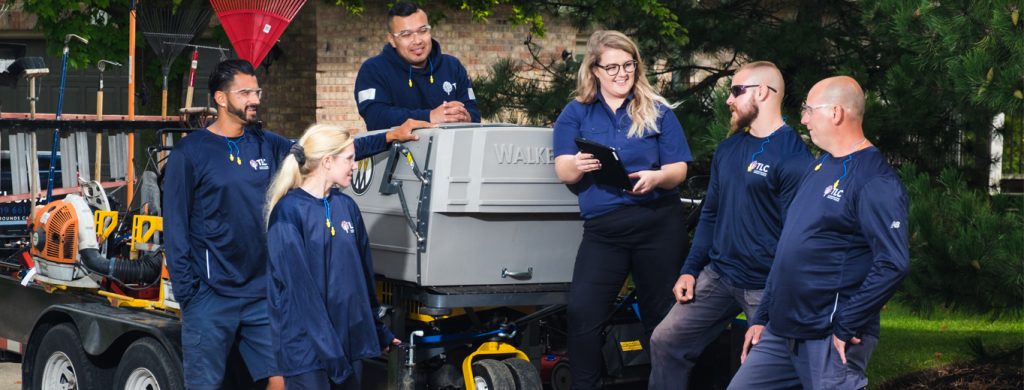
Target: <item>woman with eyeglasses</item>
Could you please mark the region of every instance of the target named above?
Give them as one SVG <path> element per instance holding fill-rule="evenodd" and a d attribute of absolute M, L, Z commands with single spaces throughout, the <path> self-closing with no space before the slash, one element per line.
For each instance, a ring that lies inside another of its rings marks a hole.
<path fill-rule="evenodd" d="M 673 304 L 672 288 L 681 266 L 687 241 L 683 209 L 678 197 L 678 187 L 685 178 L 691 154 L 680 122 L 671 110 L 673 106 L 655 92 L 646 77 L 644 65 L 636 45 L 630 38 L 617 31 L 595 31 L 589 39 L 585 56 L 579 70 L 575 99 L 566 106 L 554 125 L 555 170 L 559 178 L 577 194 L 584 223 L 584 233 L 576 259 L 568 306 L 569 353 L 574 389 L 598 388 L 602 370 L 602 327 L 612 314 L 614 302 L 628 275 L 632 274 L 639 302 L 640 316 L 647 333 L 642 345 L 647 348 L 650 334 Z M 577 137 L 613 148 L 629 176 L 631 188 L 624 189 L 596 182 L 595 172 L 605 168 L 592 154 L 580 152 L 576 143 Z"/>

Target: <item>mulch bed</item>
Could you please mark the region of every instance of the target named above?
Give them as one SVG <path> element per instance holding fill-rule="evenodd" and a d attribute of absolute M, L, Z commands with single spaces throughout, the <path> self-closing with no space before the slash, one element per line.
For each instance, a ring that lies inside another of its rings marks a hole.
<path fill-rule="evenodd" d="M 928 390 L 949 389 L 982 390 L 1024 389 L 1024 368 L 1022 352 L 1018 351 L 997 358 L 976 362 L 951 364 L 942 367 L 908 374 L 888 381 L 878 386 L 876 390 Z"/>

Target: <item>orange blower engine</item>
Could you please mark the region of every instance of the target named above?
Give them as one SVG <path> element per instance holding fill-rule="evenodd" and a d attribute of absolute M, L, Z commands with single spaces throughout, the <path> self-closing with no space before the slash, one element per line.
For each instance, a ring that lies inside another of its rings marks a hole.
<path fill-rule="evenodd" d="M 38 208 L 30 225 L 30 253 L 36 261 L 38 268 L 37 280 L 47 283 L 84 288 L 100 288 L 98 281 L 103 277 L 109 277 L 123 284 L 150 283 L 160 276 L 162 260 L 159 252 L 145 253 L 136 261 L 125 259 L 109 259 L 100 253 L 95 224 L 90 206 L 83 197 L 71 193 L 62 200 L 57 200 Z"/>
<path fill-rule="evenodd" d="M 56 200 L 46 205 L 38 207 L 30 224 L 30 252 L 39 267 L 39 274 L 46 282 L 79 282 L 80 287 L 99 287 L 95 282 L 85 279 L 89 272 L 78 262 L 81 236 L 82 221 L 92 221 L 88 205 L 83 198 L 77 195 L 68 195 L 62 200 Z M 96 243 L 95 225 L 90 223 L 92 230 L 92 242 Z M 84 214 L 78 211 L 84 209 Z"/>

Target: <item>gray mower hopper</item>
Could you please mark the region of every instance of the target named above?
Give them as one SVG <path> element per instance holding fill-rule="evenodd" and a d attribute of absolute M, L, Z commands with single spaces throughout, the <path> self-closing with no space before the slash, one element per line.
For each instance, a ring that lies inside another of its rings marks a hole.
<path fill-rule="evenodd" d="M 551 129 L 510 125 L 460 125 L 418 130 L 419 141 L 392 145 L 390 150 L 361 163 L 347 192 L 356 200 L 363 214 L 370 237 L 375 271 L 388 278 L 445 291 L 508 293 L 553 291 L 551 286 L 561 294 L 571 279 L 576 252 L 582 235 L 582 225 L 576 196 L 555 177 Z M 444 304 L 436 302 L 433 307 L 472 304 L 468 302 Z"/>

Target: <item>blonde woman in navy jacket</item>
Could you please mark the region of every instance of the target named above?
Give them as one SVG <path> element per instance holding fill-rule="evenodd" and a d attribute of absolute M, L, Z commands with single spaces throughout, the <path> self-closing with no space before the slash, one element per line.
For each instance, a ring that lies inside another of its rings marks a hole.
<path fill-rule="evenodd" d="M 342 128 L 330 125 L 314 125 L 292 146 L 267 194 L 269 264 L 268 295 L 273 351 L 288 389 L 360 388 L 361 359 L 377 356 L 398 341 L 374 313 L 379 305 L 375 293 L 375 283 L 367 233 L 359 209 L 353 200 L 338 189 L 350 186 L 356 153 L 352 137 Z M 430 126 L 421 122 L 416 127 Z"/>
<path fill-rule="evenodd" d="M 636 45 L 630 38 L 617 31 L 597 31 L 590 37 L 579 73 L 575 100 L 566 106 L 554 125 L 555 166 L 558 177 L 578 194 L 580 210 L 585 221 L 583 238 L 576 259 L 568 306 L 569 351 L 574 389 L 597 388 L 601 373 L 601 327 L 611 313 L 617 294 L 630 273 L 636 286 L 641 318 L 649 336 L 673 304 L 672 288 L 684 257 L 687 235 L 677 187 L 684 180 L 691 155 L 681 125 L 665 99 L 655 93 L 646 78 L 644 66 Z M 580 137 L 615 148 L 633 182 L 629 191 L 596 183 L 589 173 L 602 169 L 599 160 L 577 149 L 574 140 Z"/>

